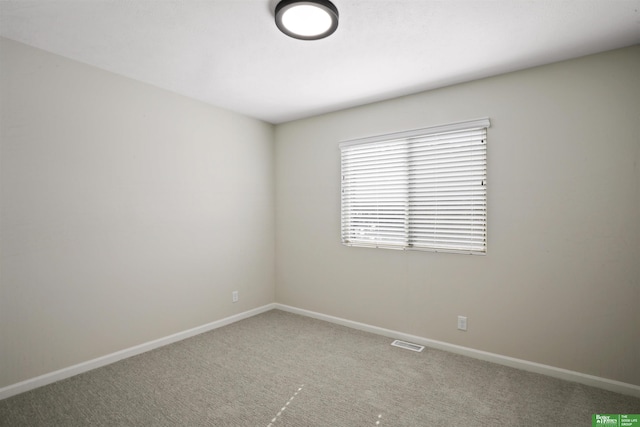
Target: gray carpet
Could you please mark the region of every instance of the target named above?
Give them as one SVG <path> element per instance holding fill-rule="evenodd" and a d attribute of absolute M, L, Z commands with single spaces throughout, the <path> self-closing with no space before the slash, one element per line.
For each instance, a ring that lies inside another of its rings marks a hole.
<path fill-rule="evenodd" d="M 590 426 L 593 413 L 640 413 L 640 399 L 622 395 L 428 348 L 419 353 L 390 346 L 390 339 L 317 320 L 274 310 L 219 329 L 28 392 L 0 401 L 0 426 L 243 426 L 274 427 L 341 426 L 352 427 L 421 426 L 535 426 L 539 425 Z"/>

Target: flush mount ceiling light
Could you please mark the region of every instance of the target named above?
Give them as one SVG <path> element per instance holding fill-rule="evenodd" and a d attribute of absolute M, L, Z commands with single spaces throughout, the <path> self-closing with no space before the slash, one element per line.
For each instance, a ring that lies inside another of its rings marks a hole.
<path fill-rule="evenodd" d="M 337 29 L 338 23 L 338 10 L 330 1 L 324 0 L 283 0 L 276 6 L 275 13 L 275 19 L 277 27 L 285 34 L 296 39 L 307 40 L 315 40 L 324 38 L 332 34 Z"/>

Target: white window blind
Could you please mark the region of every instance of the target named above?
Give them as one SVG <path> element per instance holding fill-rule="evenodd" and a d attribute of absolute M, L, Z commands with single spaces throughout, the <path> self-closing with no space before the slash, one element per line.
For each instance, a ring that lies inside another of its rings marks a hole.
<path fill-rule="evenodd" d="M 340 143 L 342 178 L 342 242 L 347 245 L 399 249 L 408 249 L 477 254 L 485 254 L 487 246 L 486 159 L 486 129 L 491 125 L 488 119 L 471 121 L 345 142 Z"/>

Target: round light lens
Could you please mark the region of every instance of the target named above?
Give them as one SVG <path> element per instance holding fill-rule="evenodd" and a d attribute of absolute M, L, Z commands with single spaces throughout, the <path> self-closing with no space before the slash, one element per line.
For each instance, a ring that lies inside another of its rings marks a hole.
<path fill-rule="evenodd" d="M 282 23 L 288 30 L 296 34 L 307 37 L 320 35 L 328 30 L 331 26 L 332 20 L 328 12 L 321 8 L 306 4 L 292 6 L 286 10 L 282 17 Z"/>

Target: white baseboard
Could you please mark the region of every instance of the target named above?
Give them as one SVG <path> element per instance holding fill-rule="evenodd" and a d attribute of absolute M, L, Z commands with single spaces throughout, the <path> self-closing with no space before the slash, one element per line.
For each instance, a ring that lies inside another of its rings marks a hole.
<path fill-rule="evenodd" d="M 0 400 L 119 361 L 193 336 L 219 328 L 256 315 L 275 309 L 297 314 L 396 339 L 400 339 L 429 347 L 536 373 L 628 395 L 640 397 L 640 386 L 617 381 L 497 354 L 482 351 L 374 326 L 282 304 L 272 303 L 197 327 L 113 353 L 56 371 L 1 388 L 0 389 Z"/>
<path fill-rule="evenodd" d="M 599 388 L 631 396 L 640 397 L 640 386 L 555 367 L 474 349 L 404 333 L 311 311 L 277 303 L 274 308 L 284 311 L 309 317 L 392 338 L 411 342 L 433 348 L 523 370 Z"/>
<path fill-rule="evenodd" d="M 276 305 L 272 303 L 260 307 L 187 330 L 116 352 L 49 373 L 11 385 L 5 387 L 0 389 L 0 400 L 55 382 L 104 366 L 108 365 L 123 359 L 130 357 L 206 332 L 219 328 L 256 315 L 274 309 Z"/>

